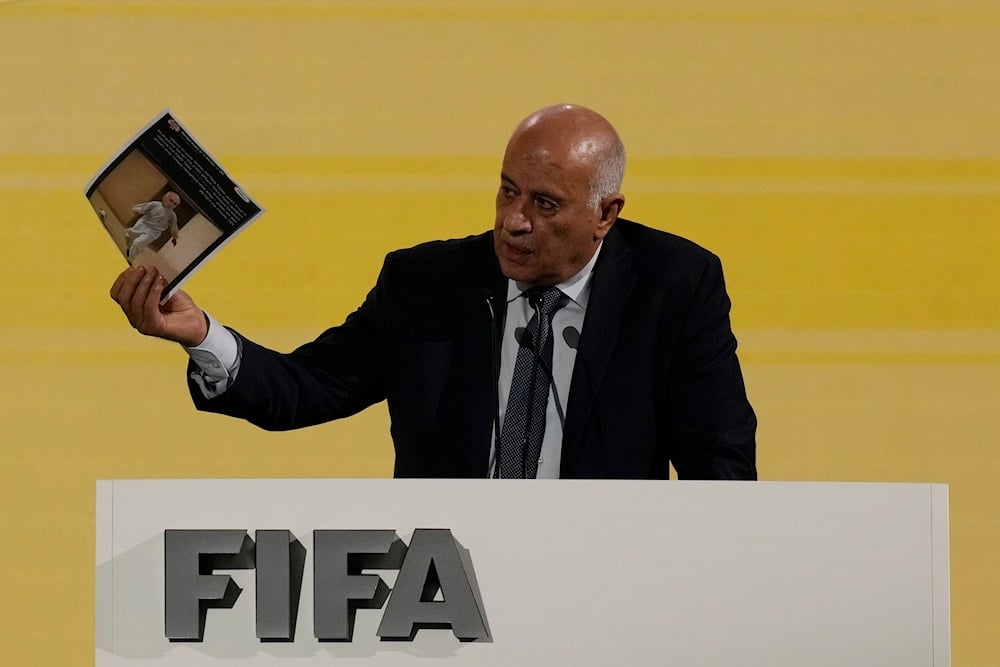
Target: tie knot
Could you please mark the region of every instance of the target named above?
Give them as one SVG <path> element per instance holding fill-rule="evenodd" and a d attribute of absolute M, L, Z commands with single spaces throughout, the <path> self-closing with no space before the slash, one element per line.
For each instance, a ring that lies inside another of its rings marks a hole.
<path fill-rule="evenodd" d="M 533 308 L 537 306 L 544 317 L 551 319 L 551 315 L 565 303 L 566 297 L 556 286 L 536 286 L 527 290 L 526 294 L 529 301 Z"/>

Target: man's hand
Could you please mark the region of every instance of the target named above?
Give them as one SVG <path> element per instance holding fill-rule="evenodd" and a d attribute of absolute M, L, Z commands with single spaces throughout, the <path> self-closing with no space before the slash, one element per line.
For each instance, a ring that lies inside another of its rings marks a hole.
<path fill-rule="evenodd" d="M 134 266 L 121 273 L 111 288 L 110 296 L 122 309 L 132 326 L 141 333 L 176 342 L 189 347 L 199 345 L 207 335 L 208 325 L 203 312 L 185 292 L 178 291 L 162 305 L 158 303 L 166 282 L 155 267 Z"/>

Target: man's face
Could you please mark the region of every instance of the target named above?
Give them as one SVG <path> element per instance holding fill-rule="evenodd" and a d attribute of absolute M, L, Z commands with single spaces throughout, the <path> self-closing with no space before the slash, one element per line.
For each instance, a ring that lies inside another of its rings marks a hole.
<path fill-rule="evenodd" d="M 180 203 L 180 196 L 173 192 L 167 192 L 162 199 L 162 204 L 166 207 L 172 209 L 177 207 Z"/>
<path fill-rule="evenodd" d="M 574 154 L 571 147 L 530 134 L 522 134 L 512 137 L 504 157 L 500 185 L 496 199 L 496 217 L 494 233 L 494 246 L 503 274 L 508 278 L 533 284 L 552 285 L 565 281 L 578 273 L 590 259 L 610 226 L 603 221 L 601 207 L 590 206 L 590 184 L 593 173 L 592 164 Z"/>

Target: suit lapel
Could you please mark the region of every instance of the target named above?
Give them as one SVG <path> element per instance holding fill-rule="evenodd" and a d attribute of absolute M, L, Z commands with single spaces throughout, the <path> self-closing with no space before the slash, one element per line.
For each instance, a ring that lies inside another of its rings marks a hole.
<path fill-rule="evenodd" d="M 582 436 L 607 368 L 618 334 L 626 301 L 635 282 L 635 276 L 631 268 L 631 251 L 614 227 L 605 238 L 592 278 L 591 291 L 570 386 L 570 396 L 564 429 L 561 464 L 562 476 L 567 476 L 577 454 Z"/>

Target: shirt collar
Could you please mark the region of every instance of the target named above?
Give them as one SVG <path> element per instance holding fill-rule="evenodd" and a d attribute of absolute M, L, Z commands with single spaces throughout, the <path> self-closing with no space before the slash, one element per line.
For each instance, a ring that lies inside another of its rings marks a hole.
<path fill-rule="evenodd" d="M 586 309 L 589 299 L 591 280 L 594 267 L 603 245 L 602 240 L 590 260 L 577 274 L 565 281 L 555 286 L 580 307 Z M 507 304 L 520 297 L 533 286 L 532 284 L 508 279 L 507 298 Z"/>

